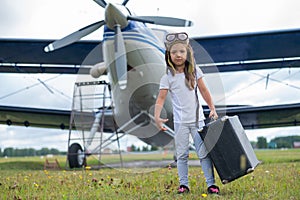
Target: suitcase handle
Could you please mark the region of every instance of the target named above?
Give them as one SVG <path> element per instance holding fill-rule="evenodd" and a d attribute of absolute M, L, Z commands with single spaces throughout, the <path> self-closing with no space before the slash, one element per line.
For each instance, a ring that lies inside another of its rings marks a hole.
<path fill-rule="evenodd" d="M 229 116 L 226 115 L 218 119 L 213 119 L 215 118 L 211 117 L 209 122 L 206 124 L 205 125 L 205 126 L 199 129 L 198 128 L 198 133 L 200 133 L 200 135 L 203 131 L 205 127 L 207 131 L 207 128 L 213 123 L 218 120 L 221 120 L 223 122 L 227 120 L 228 118 L 229 120 Z"/>
<path fill-rule="evenodd" d="M 210 121 L 205 125 L 208 126 L 212 123 L 218 120 L 218 119 L 214 119 L 212 116 L 210 119 Z M 219 119 L 220 120 L 223 122 L 227 120 L 228 118 L 229 120 L 229 116 L 226 115 L 220 118 Z"/>

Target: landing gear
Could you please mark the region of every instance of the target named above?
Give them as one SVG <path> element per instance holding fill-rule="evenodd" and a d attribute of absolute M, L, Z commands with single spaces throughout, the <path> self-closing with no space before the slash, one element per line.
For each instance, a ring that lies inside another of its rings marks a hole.
<path fill-rule="evenodd" d="M 86 165 L 86 157 L 80 144 L 76 143 L 73 143 L 69 148 L 68 155 L 69 167 L 72 168 L 80 168 Z"/>

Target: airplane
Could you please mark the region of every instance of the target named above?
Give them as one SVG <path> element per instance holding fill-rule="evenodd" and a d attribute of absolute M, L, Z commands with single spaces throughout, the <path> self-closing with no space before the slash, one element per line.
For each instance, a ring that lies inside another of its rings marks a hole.
<path fill-rule="evenodd" d="M 167 26 L 176 26 L 183 27 L 192 25 L 192 21 L 176 18 L 152 16 L 134 16 L 126 6 L 128 0 L 123 1 L 121 5 L 108 3 L 104 0 L 93 0 L 99 5 L 105 9 L 105 19 L 92 24 L 77 31 L 57 41 L 25 40 L 1 40 L 0 55 L 4 58 L 2 63 L 35 63 L 39 65 L 2 65 L 1 72 L 18 73 L 24 71 L 31 73 L 54 73 L 81 74 L 91 74 L 95 79 L 106 73 L 109 79 L 109 88 L 111 92 L 112 106 L 99 107 L 98 112 L 81 113 L 72 119 L 73 111 L 62 111 L 47 109 L 27 108 L 0 106 L 1 113 L 0 123 L 11 125 L 19 125 L 67 129 L 72 130 L 78 128 L 73 121 L 81 122 L 80 116 L 84 114 L 84 121 L 88 123 L 91 136 L 102 127 L 106 132 L 131 134 L 136 136 L 147 144 L 163 147 L 172 143 L 174 135 L 173 128 L 171 99 L 167 98 L 164 108 L 166 117 L 170 120 L 166 123 L 167 131 L 158 130 L 153 120 L 153 110 L 161 76 L 166 73 L 164 57 L 164 50 L 163 38 L 168 32 L 164 30 L 152 29 L 147 27 L 148 23 Z M 206 73 L 230 72 L 244 70 L 275 68 L 286 66 L 291 67 L 299 67 L 299 42 L 300 30 L 295 30 L 285 31 L 200 38 L 194 38 L 191 42 L 196 55 L 196 62 L 202 69 Z M 217 109 L 221 115 L 238 115 L 245 128 L 255 128 L 279 126 L 299 125 L 299 114 L 300 104 L 266 106 L 262 107 L 232 106 L 219 105 Z M 68 145 L 68 158 L 70 168 L 84 166 L 85 158 L 89 153 L 87 150 L 89 141 L 82 146 L 77 143 Z M 101 43 L 93 41 L 78 42 L 77 40 L 104 26 L 103 40 Z M 17 47 L 37 49 L 29 55 L 5 56 L 15 50 L 14 42 Z M 97 126 L 92 130 L 94 122 L 100 119 L 98 113 L 103 113 L 105 121 L 103 127 Z M 281 49 L 267 48 L 273 42 L 280 42 Z M 95 81 L 94 85 L 107 83 Z M 205 114 L 207 115 L 209 109 L 205 108 Z M 42 65 L 48 63 L 53 65 Z M 9 60 L 12 56 L 13 60 Z"/>

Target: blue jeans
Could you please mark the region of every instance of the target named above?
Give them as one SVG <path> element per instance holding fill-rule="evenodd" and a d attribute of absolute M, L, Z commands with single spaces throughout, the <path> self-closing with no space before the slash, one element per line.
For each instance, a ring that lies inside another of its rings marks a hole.
<path fill-rule="evenodd" d="M 189 145 L 189 133 L 192 136 L 196 150 L 196 152 L 200 160 L 200 162 L 206 181 L 208 187 L 216 183 L 215 182 L 213 167 L 211 160 L 208 156 L 208 153 L 200 136 L 198 132 L 198 128 L 195 123 L 174 123 L 175 137 L 175 141 L 177 161 L 177 166 L 180 185 L 184 185 L 188 187 L 188 167 Z M 200 122 L 200 127 L 204 127 L 204 121 Z"/>

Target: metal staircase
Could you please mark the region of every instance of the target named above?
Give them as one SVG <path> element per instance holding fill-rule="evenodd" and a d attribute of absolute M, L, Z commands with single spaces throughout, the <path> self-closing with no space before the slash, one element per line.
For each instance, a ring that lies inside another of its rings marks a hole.
<path fill-rule="evenodd" d="M 123 165 L 119 139 L 126 135 L 123 133 L 118 133 L 116 125 L 113 132 L 106 133 L 104 138 L 104 133 L 105 115 L 110 113 L 113 119 L 113 102 L 111 96 L 111 89 L 109 84 L 104 81 L 93 81 L 91 82 L 76 82 L 74 86 L 73 97 L 72 110 L 70 118 L 70 124 L 68 140 L 68 147 L 67 166 L 71 168 L 86 166 L 86 156 L 93 155 L 98 156 L 99 164 L 98 168 L 102 165 L 101 160 L 102 154 L 105 154 L 105 149 L 113 143 L 117 142 L 118 152 L 120 156 L 121 166 Z"/>

